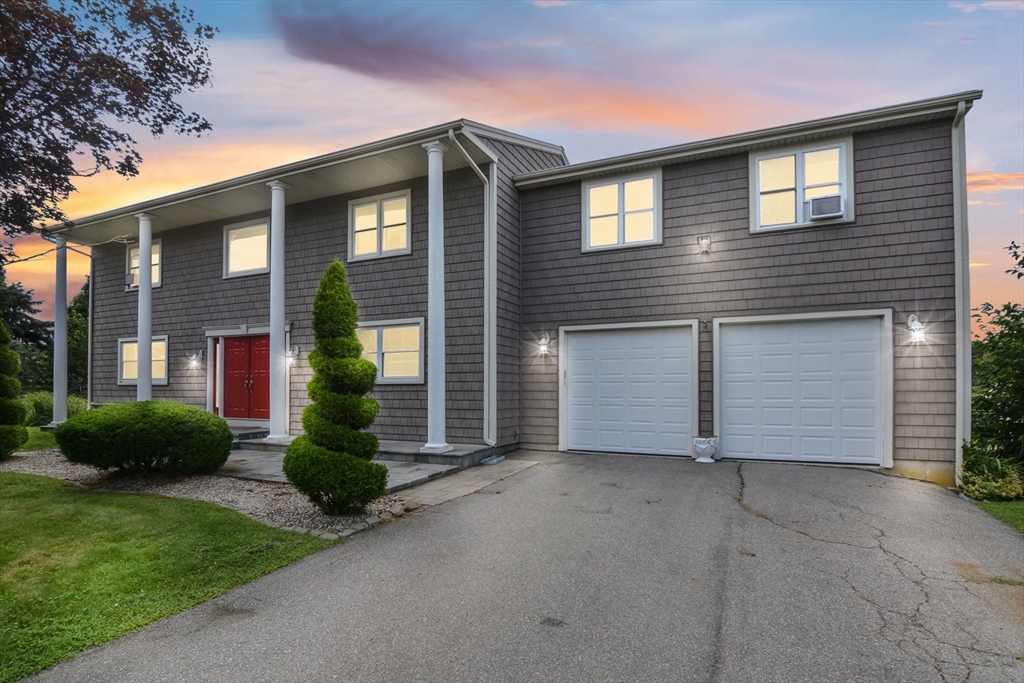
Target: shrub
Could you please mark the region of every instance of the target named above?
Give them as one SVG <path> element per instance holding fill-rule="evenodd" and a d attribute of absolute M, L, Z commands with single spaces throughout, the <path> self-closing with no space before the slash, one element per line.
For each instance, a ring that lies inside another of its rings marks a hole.
<path fill-rule="evenodd" d="M 27 426 L 43 426 L 51 423 L 53 419 L 53 393 L 44 391 L 26 393 L 21 399 L 28 407 L 29 414 L 23 423 Z M 68 419 L 88 409 L 87 400 L 78 396 L 68 395 Z"/>
<path fill-rule="evenodd" d="M 302 422 L 306 435 L 298 438 L 289 446 L 283 462 L 283 470 L 289 481 L 326 514 L 334 515 L 361 510 L 369 502 L 383 495 L 386 489 L 387 469 L 378 463 L 370 462 L 380 449 L 376 436 L 361 430 L 373 423 L 379 409 L 376 402 L 364 396 L 376 383 L 376 369 L 373 363 L 361 358 L 362 347 L 356 334 L 357 308 L 348 288 L 344 268 L 336 259 L 324 274 L 313 302 L 312 324 L 316 346 L 308 359 L 315 373 L 308 386 L 309 395 L 314 402 L 303 411 Z"/>
<path fill-rule="evenodd" d="M 964 454 L 960 490 L 966 495 L 977 500 L 1013 500 L 1024 497 L 1024 478 L 1019 464 L 994 456 L 995 450 L 992 444 L 976 439 L 963 445 Z"/>
<path fill-rule="evenodd" d="M 72 462 L 91 465 L 101 469 L 116 468 L 136 473 L 156 473 L 179 475 L 212 471 L 223 465 L 229 454 L 233 437 L 225 421 L 221 418 L 194 407 L 164 401 L 146 401 L 109 405 L 81 413 L 56 428 L 55 437 L 64 455 Z"/>
<path fill-rule="evenodd" d="M 23 425 L 26 409 L 18 397 L 20 390 L 20 383 L 17 377 L 20 367 L 20 359 L 16 352 L 8 346 L 12 338 L 4 324 L 0 321 L 0 460 L 5 459 L 27 441 L 28 433 Z"/>

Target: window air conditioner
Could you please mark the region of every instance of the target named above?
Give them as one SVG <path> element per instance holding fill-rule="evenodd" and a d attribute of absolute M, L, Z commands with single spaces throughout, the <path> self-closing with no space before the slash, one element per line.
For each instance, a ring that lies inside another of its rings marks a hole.
<path fill-rule="evenodd" d="M 809 200 L 808 219 L 814 221 L 835 218 L 840 218 L 844 215 L 843 206 L 843 198 L 841 194 L 816 197 Z"/>

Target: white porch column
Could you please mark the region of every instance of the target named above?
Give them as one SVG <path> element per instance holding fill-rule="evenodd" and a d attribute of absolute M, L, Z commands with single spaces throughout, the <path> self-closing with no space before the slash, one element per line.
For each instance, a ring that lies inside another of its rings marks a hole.
<path fill-rule="evenodd" d="M 423 144 L 428 153 L 428 302 L 427 325 L 427 388 L 428 392 L 427 443 L 420 449 L 420 453 L 443 453 L 452 450 L 445 436 L 445 320 L 443 155 L 448 149 L 440 141 Z"/>
<path fill-rule="evenodd" d="M 152 232 L 151 224 L 152 215 L 141 213 L 136 215 L 139 221 L 139 264 L 137 350 L 137 401 L 147 401 L 152 399 Z"/>
<path fill-rule="evenodd" d="M 270 425 L 267 440 L 282 440 L 290 434 L 287 413 L 288 397 L 287 380 L 288 376 L 285 319 L 285 192 L 290 186 L 276 179 L 266 184 L 271 188 L 270 261 Z"/>
<path fill-rule="evenodd" d="M 54 302 L 55 308 L 55 315 L 53 337 L 53 410 L 51 426 L 55 426 L 67 421 L 68 348 L 67 325 L 67 255 L 66 237 L 56 236 L 56 276 Z"/>

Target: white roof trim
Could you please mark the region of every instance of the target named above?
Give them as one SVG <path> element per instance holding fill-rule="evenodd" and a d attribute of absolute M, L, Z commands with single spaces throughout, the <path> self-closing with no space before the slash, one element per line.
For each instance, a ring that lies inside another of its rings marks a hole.
<path fill-rule="evenodd" d="M 903 120 L 936 118 L 944 114 L 955 115 L 959 102 L 965 101 L 968 111 L 974 101 L 982 97 L 982 90 L 973 90 L 961 93 L 793 124 L 668 147 L 518 175 L 514 178 L 517 188 L 535 187 L 652 166 L 659 166 L 680 162 L 688 158 L 718 155 L 791 142 L 807 137 L 849 133 L 855 130 L 894 124 Z"/>

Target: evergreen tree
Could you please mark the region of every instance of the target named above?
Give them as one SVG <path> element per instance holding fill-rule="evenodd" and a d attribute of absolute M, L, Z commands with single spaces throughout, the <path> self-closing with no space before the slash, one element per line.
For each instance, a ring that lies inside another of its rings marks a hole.
<path fill-rule="evenodd" d="M 335 515 L 361 510 L 367 503 L 383 495 L 386 488 L 387 468 L 371 461 L 380 449 L 376 436 L 362 430 L 372 424 L 378 414 L 379 404 L 365 396 L 375 386 L 377 370 L 373 363 L 361 358 L 362 347 L 356 334 L 357 308 L 347 285 L 344 267 L 336 259 L 325 272 L 313 301 L 312 324 L 316 347 L 309 355 L 309 362 L 315 373 L 306 388 L 313 403 L 304 410 L 302 420 L 305 435 L 295 439 L 288 449 L 283 464 L 283 470 L 289 481 L 325 513 Z"/>
<path fill-rule="evenodd" d="M 83 397 L 87 396 L 88 384 L 88 336 L 90 283 L 87 279 L 79 293 L 72 299 L 68 307 L 68 390 L 69 394 Z"/>
<path fill-rule="evenodd" d="M 9 348 L 11 337 L 4 324 L 0 321 L 0 460 L 5 459 L 27 441 L 28 433 L 23 424 L 26 414 L 26 407 L 18 398 L 20 394 L 20 382 L 17 376 L 20 369 L 20 360 L 16 352 Z"/>

